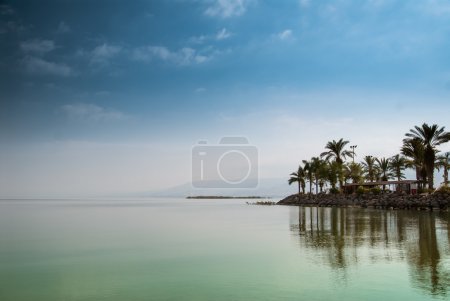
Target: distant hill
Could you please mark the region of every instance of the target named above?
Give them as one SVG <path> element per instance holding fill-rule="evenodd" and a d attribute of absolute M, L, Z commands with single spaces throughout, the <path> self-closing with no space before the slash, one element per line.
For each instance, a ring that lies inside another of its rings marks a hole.
<path fill-rule="evenodd" d="M 259 182 L 258 187 L 250 189 L 236 188 L 199 189 L 192 187 L 191 183 L 187 183 L 169 188 L 155 191 L 136 193 L 136 196 L 143 197 L 177 197 L 200 196 L 250 196 L 273 197 L 283 197 L 297 192 L 297 185 L 288 185 L 286 178 L 271 178 L 267 179 L 260 179 Z"/>

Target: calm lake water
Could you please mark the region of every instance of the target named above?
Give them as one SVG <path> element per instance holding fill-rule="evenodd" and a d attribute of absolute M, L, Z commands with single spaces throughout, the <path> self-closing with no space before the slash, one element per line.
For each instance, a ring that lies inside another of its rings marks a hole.
<path fill-rule="evenodd" d="M 343 208 L 306 208 L 275 206 L 247 206 L 244 200 L 208 200 L 154 199 L 146 200 L 0 201 L 0 300 L 46 300 L 259 300 L 450 300 L 450 214 L 446 212 L 389 211 Z"/>

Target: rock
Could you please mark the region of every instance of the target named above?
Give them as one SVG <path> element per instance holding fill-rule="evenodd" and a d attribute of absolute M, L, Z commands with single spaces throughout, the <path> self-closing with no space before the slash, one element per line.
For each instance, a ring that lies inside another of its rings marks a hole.
<path fill-rule="evenodd" d="M 447 191 L 438 192 L 431 194 L 412 195 L 386 194 L 375 195 L 375 194 L 352 195 L 334 194 L 325 194 L 311 195 L 307 194 L 303 195 L 294 194 L 287 197 L 278 202 L 279 205 L 296 205 L 331 206 L 338 206 L 342 207 L 351 206 L 359 206 L 364 208 L 371 207 L 389 209 L 404 209 L 427 210 L 434 209 L 447 210 L 450 202 L 450 193 Z"/>

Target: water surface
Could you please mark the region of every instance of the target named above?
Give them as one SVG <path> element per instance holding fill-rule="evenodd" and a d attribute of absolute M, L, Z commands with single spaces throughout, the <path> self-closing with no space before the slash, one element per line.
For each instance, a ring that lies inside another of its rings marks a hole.
<path fill-rule="evenodd" d="M 448 212 L 391 211 L 349 208 L 305 208 L 278 206 L 247 206 L 244 200 L 209 200 L 154 199 L 150 200 L 58 200 L 0 201 L 0 301 L 17 300 L 304 300 L 448 300 L 450 292 L 450 217 Z"/>

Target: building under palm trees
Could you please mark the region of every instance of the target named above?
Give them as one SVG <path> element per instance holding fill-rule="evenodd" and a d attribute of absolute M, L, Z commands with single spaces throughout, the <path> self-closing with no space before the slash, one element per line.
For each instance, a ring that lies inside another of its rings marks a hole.
<path fill-rule="evenodd" d="M 394 191 L 400 193 L 413 194 L 413 195 L 418 193 L 418 182 L 420 181 L 414 180 L 397 180 L 393 181 L 382 181 L 372 182 L 360 183 L 356 183 L 344 184 L 343 189 L 344 193 L 348 194 L 355 193 L 359 187 L 367 188 L 368 189 L 380 187 L 386 187 L 390 191 Z"/>

